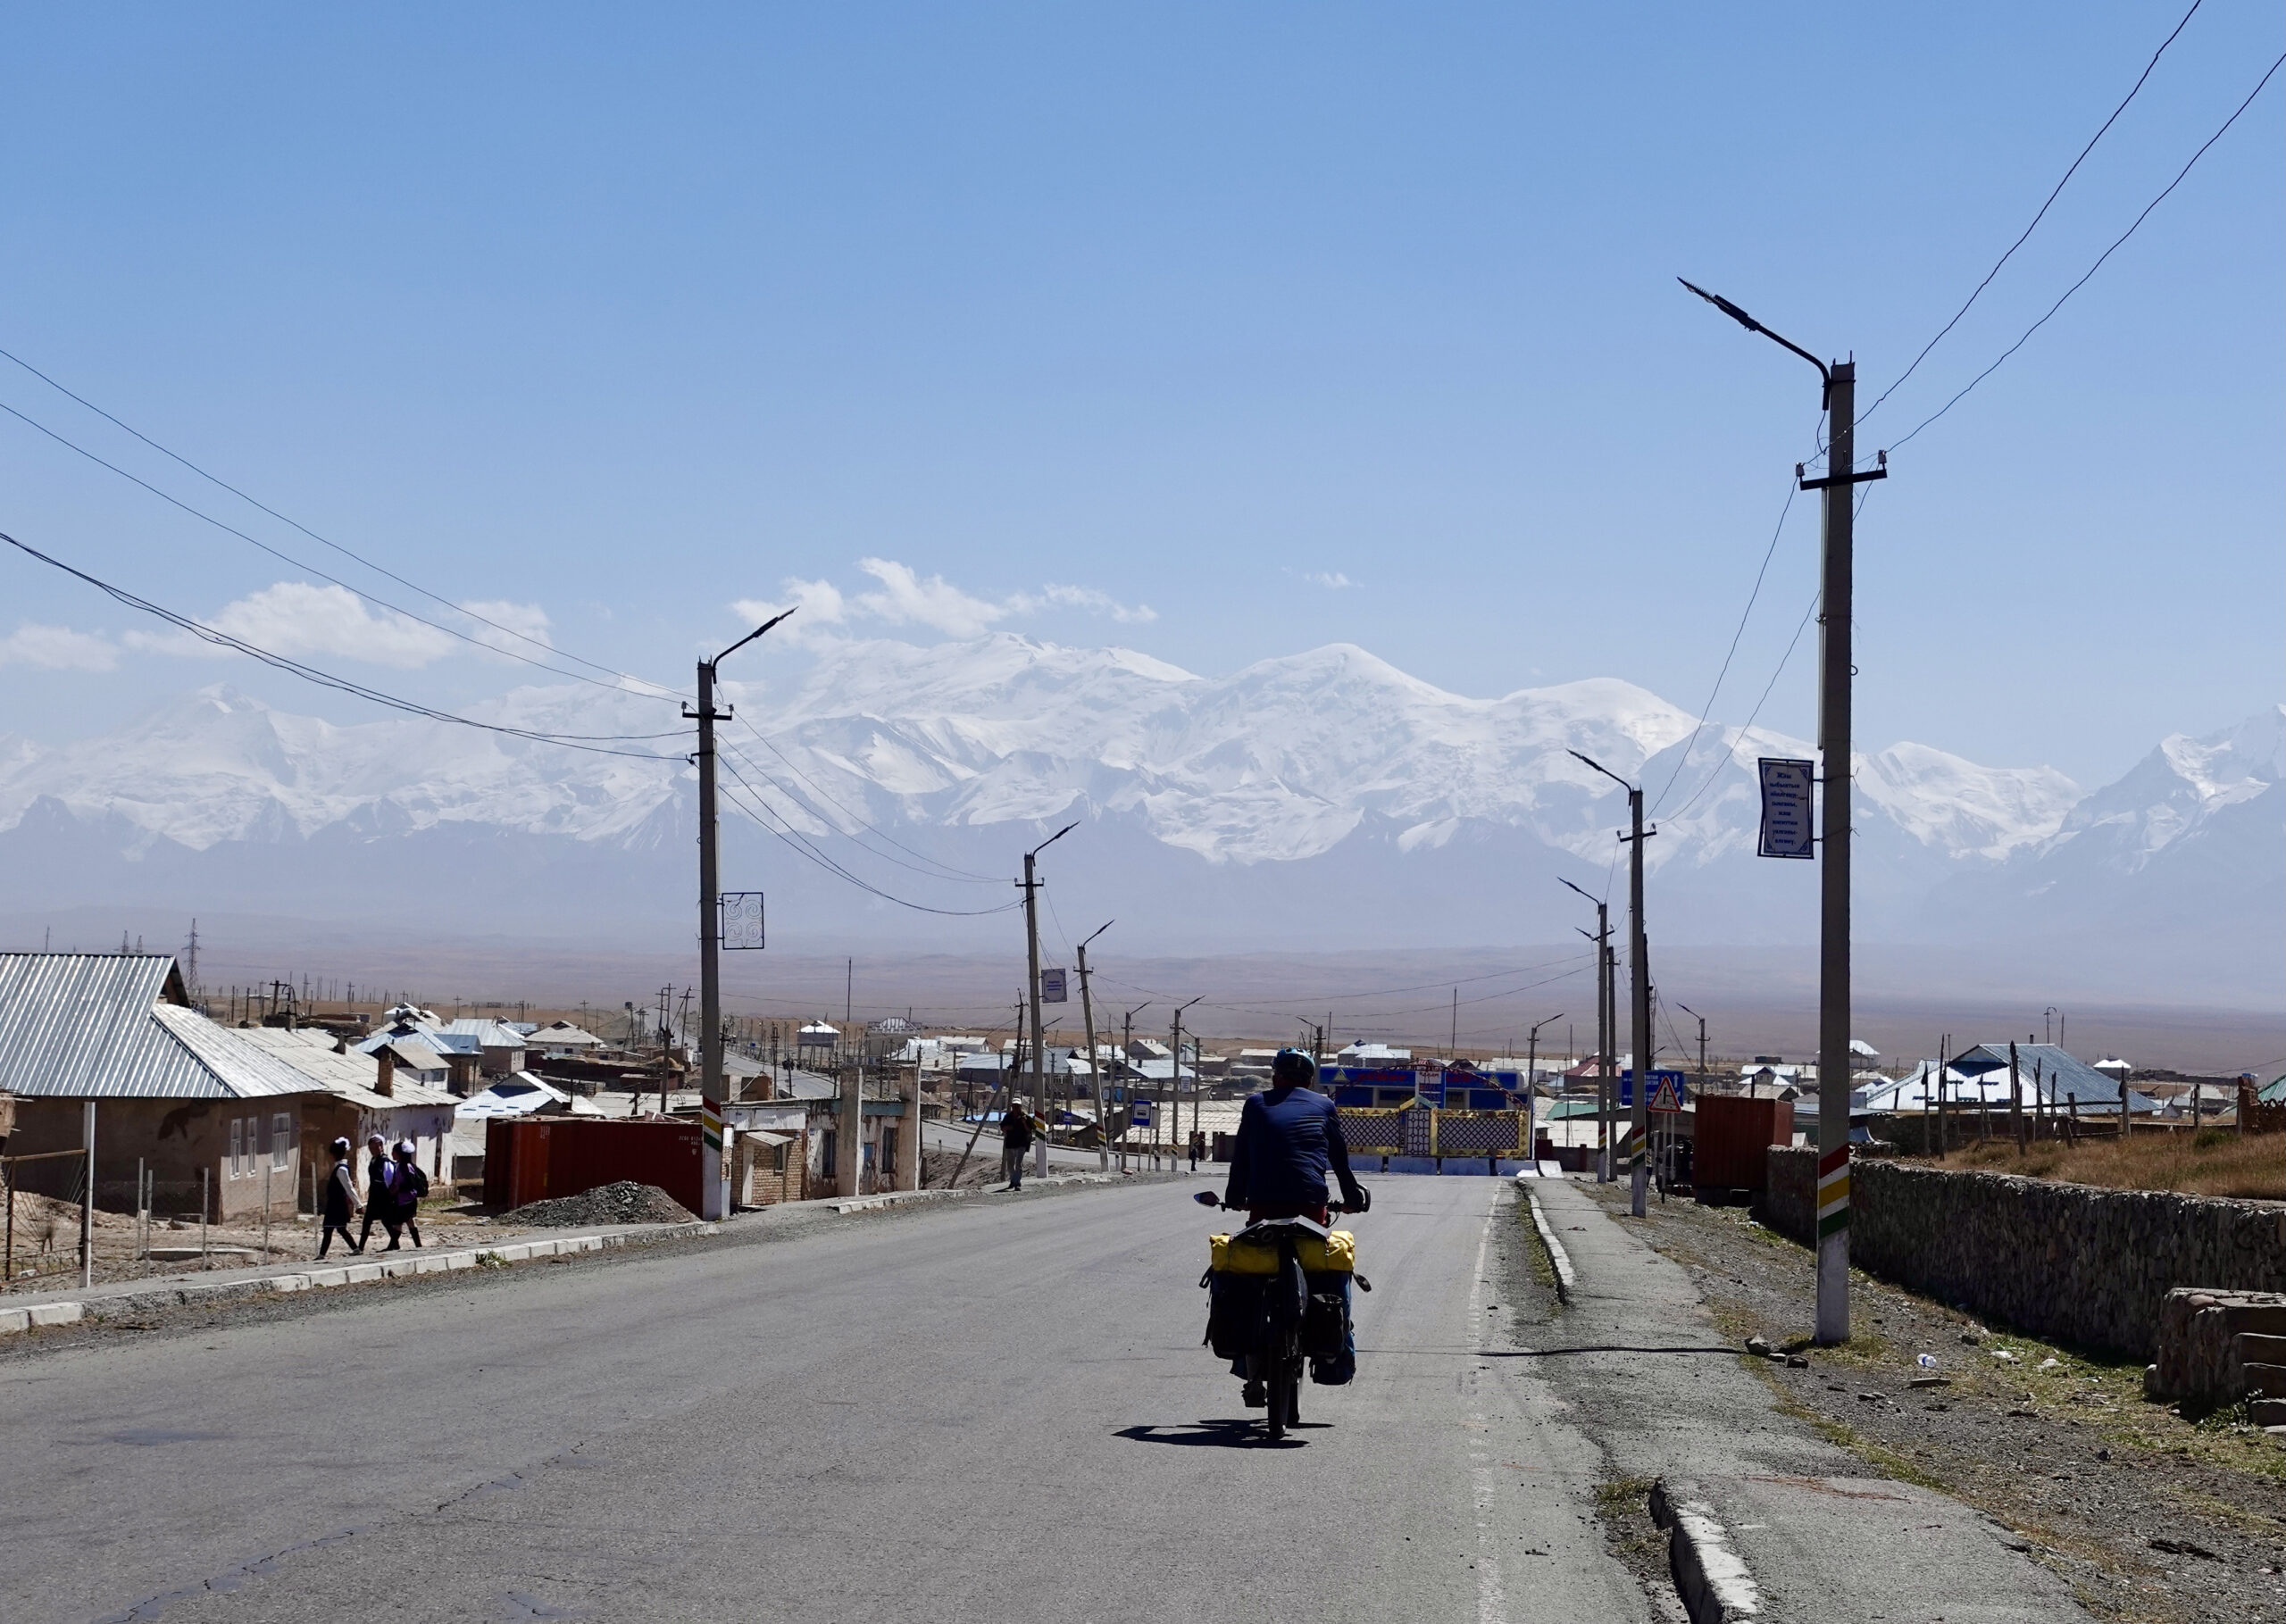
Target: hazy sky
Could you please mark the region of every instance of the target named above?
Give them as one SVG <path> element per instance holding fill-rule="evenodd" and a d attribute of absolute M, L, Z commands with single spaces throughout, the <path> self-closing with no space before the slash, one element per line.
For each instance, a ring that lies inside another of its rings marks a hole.
<path fill-rule="evenodd" d="M 687 681 L 693 651 L 737 635 L 736 604 L 828 582 L 849 627 L 922 638 L 996 626 L 1064 642 L 1120 642 L 1206 672 L 1341 639 L 1469 695 L 1608 673 L 1702 706 L 1815 424 L 1815 375 L 1680 290 L 1688 274 L 1816 351 L 1856 354 L 1870 403 L 1969 294 L 2141 71 L 2187 4 L 1527 6 L 14 8 L 0 28 L 12 75 L 0 112 L 0 346 L 271 505 L 439 594 L 596 660 Z M 1896 457 L 1859 529 L 1860 739 L 1925 741 L 1993 764 L 2053 763 L 2092 787 L 2176 729 L 2213 730 L 2281 697 L 2284 74 L 2107 266 L 2014 360 Z M 0 529 L 155 599 L 429 700 L 462 702 L 515 681 L 517 668 L 293 584 L 321 585 L 0 416 Z M 2276 5 L 2210 0 L 1980 304 L 1861 432 L 1864 451 L 1893 443 L 2007 346 L 2140 212 L 2249 91 L 2284 44 Z M 126 609 L 14 555 L 0 559 L 0 729 L 71 737 L 220 676 L 300 709 L 369 713 L 235 663 L 184 656 Z M 0 401 L 298 557 L 422 604 L 208 486 L 2 361 Z M 1768 681 L 1815 589 L 1815 513 L 1797 501 L 1714 716 L 1740 721 Z M 1810 729 L 1813 630 L 1779 682 L 1765 720 Z"/>

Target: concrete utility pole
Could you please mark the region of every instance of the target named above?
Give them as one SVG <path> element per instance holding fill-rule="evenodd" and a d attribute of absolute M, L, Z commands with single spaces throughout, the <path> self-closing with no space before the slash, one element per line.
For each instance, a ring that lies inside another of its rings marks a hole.
<path fill-rule="evenodd" d="M 1854 770 L 1852 735 L 1854 573 L 1854 488 L 1857 484 L 1887 478 L 1885 451 L 1874 470 L 1854 469 L 1855 362 L 1828 362 L 1761 325 L 1738 305 L 1684 281 L 1683 285 L 1753 332 L 1765 336 L 1819 369 L 1826 415 L 1827 474 L 1812 479 L 1797 469 L 1799 488 L 1823 492 L 1822 586 L 1819 605 L 1821 670 L 1818 742 L 1824 793 L 1821 804 L 1820 1103 L 1815 1203 L 1817 1241 L 1815 1340 L 1823 1345 L 1843 1342 L 1849 1337 L 1848 1262 L 1851 975 L 1850 933 L 1850 788 Z"/>
<path fill-rule="evenodd" d="M 1173 1137 L 1170 1142 L 1172 1152 L 1171 1165 L 1180 1166 L 1183 1159 L 1181 1115 L 1181 1019 L 1183 1012 L 1203 999 L 1203 994 L 1177 1007 L 1172 1015 L 1172 1054 L 1170 1086 Z M 1197 1081 L 1195 1077 L 1193 1094 L 1193 1127 L 1197 1125 Z"/>
<path fill-rule="evenodd" d="M 1527 1066 L 1525 1079 L 1526 1111 L 1526 1154 L 1536 1157 L 1536 1066 L 1537 1036 L 1540 1028 L 1564 1017 L 1560 1012 L 1532 1025 L 1529 1029 Z"/>
<path fill-rule="evenodd" d="M 1698 1065 L 1694 1085 L 1698 1093 L 1703 1095 L 1706 1092 L 1706 1019 L 1679 1002 L 1676 1007 L 1697 1020 L 1698 1028 Z"/>
<path fill-rule="evenodd" d="M 1040 975 L 1038 931 L 1036 860 L 1039 853 L 1078 827 L 1076 822 L 1067 825 L 1023 855 L 1024 878 L 1019 883 L 1024 893 L 1024 907 L 1027 933 L 1030 1020 L 1030 1057 L 1033 1099 L 1043 1127 L 1035 1146 L 1035 1174 L 1045 1177 L 1048 1168 L 1047 1142 L 1045 1126 L 1047 1120 L 1046 1070 L 1044 1064 L 1044 1037 L 1040 1008 Z"/>
<path fill-rule="evenodd" d="M 1123 1091 L 1127 1098 L 1123 1101 L 1121 1162 L 1121 1171 L 1126 1171 L 1126 1143 L 1129 1129 L 1132 1127 L 1132 1105 L 1135 1091 L 1128 1073 L 1131 1070 L 1132 1025 L 1134 1016 L 1149 1007 L 1153 1000 L 1147 1000 L 1145 1004 L 1126 1011 L 1122 1019 L 1122 1039 L 1121 1048 Z"/>
<path fill-rule="evenodd" d="M 726 1217 L 725 1195 L 728 1189 L 721 1109 L 724 1099 L 720 979 L 721 915 L 714 722 L 732 715 L 727 705 L 718 712 L 713 700 L 718 662 L 766 633 L 793 612 L 790 609 L 772 619 L 711 660 L 697 662 L 697 709 L 684 708 L 683 716 L 697 721 L 699 892 L 698 912 L 701 986 L 701 1112 L 705 1146 L 701 1158 L 702 1217 L 712 1220 Z"/>
<path fill-rule="evenodd" d="M 1596 908 L 1599 925 L 1592 935 L 1581 929 L 1595 944 L 1598 979 L 1597 999 L 1598 1078 L 1598 1182 L 1610 1182 L 1612 1176 L 1608 1141 L 1608 1121 L 1611 1106 L 1612 1070 L 1610 1048 L 1611 995 L 1608 943 L 1608 905 L 1570 881 L 1558 879 Z"/>
<path fill-rule="evenodd" d="M 1099 1170 L 1108 1170 L 1110 1164 L 1110 1143 L 1101 1058 L 1097 1051 L 1093 1023 L 1089 967 L 1086 954 L 1088 945 L 1109 929 L 1114 921 L 1108 921 L 1080 943 L 1075 950 L 1083 1011 L 1083 1024 L 1099 1144 Z"/>
<path fill-rule="evenodd" d="M 1631 1202 L 1634 1217 L 1647 1216 L 1648 1168 L 1645 1153 L 1648 1125 L 1648 1098 L 1651 1084 L 1650 993 L 1644 912 L 1644 842 L 1656 829 L 1646 831 L 1643 821 L 1643 791 L 1577 750 L 1569 753 L 1627 791 L 1631 832 L 1624 837 L 1630 845 L 1630 966 L 1631 987 L 1631 1054 L 1634 1082 L 1631 1112 Z"/>

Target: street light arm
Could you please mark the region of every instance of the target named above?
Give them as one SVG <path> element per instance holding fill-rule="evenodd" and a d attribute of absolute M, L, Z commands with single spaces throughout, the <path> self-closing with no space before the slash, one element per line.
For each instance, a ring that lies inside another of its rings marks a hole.
<path fill-rule="evenodd" d="M 760 637 L 796 612 L 798 604 L 776 615 L 716 656 L 712 663 L 718 664 L 732 653 Z"/>
<path fill-rule="evenodd" d="M 1558 877 L 1559 883 L 1571 889 L 1595 906 L 1600 908 L 1605 905 L 1600 900 L 1569 880 Z"/>
<path fill-rule="evenodd" d="M 1110 920 L 1086 937 L 1079 944 L 1079 947 L 1082 948 L 1111 928 L 1115 920 Z"/>
<path fill-rule="evenodd" d="M 1634 792 L 1636 787 L 1577 750 L 1568 750 L 1569 754 L 1596 771 L 1611 779 L 1631 793 Z"/>
<path fill-rule="evenodd" d="M 1076 820 L 1073 823 L 1067 825 L 1031 851 L 1028 855 L 1034 857 L 1041 851 L 1077 828 L 1079 825 Z"/>
<path fill-rule="evenodd" d="M 1831 375 L 1827 364 L 1811 353 L 1764 326 L 1734 304 L 1678 277 L 1678 281 L 1688 289 L 1711 304 L 1750 331 L 1767 337 L 1816 367 L 1825 386 L 1830 389 Z"/>

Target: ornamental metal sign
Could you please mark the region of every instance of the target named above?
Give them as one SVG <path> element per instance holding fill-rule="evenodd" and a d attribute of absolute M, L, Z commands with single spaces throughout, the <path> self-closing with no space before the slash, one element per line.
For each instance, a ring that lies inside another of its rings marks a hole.
<path fill-rule="evenodd" d="M 727 950 L 759 950 L 764 947 L 764 898 L 763 893 L 724 893 L 720 899 L 722 946 Z"/>
<path fill-rule="evenodd" d="M 1040 973 L 1039 998 L 1041 1003 L 1068 1003 L 1066 987 L 1066 972 L 1063 968 L 1043 970 Z"/>
<path fill-rule="evenodd" d="M 1804 760 L 1761 758 L 1758 762 L 1762 803 L 1758 854 L 1765 858 L 1814 858 L 1815 762 Z"/>

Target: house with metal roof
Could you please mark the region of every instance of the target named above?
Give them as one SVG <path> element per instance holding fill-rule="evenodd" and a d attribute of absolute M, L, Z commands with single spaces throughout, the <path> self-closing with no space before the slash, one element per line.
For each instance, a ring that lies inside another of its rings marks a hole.
<path fill-rule="evenodd" d="M 294 1212 L 306 1167 L 302 1152 L 305 1112 L 329 1093 L 321 1083 L 191 1007 L 179 970 L 169 954 L 0 954 L 0 1089 L 17 1097 L 11 1156 L 80 1148 L 90 1108 L 95 1122 L 95 1201 L 108 1209 L 134 1210 L 138 1174 L 149 1174 L 157 1212 L 223 1220 Z M 19 1163 L 20 1188 L 69 1199 L 78 1194 L 84 1162 L 57 1157 Z"/>
<path fill-rule="evenodd" d="M 1922 1112 L 1940 1103 L 1948 1108 L 2009 1109 L 2012 1096 L 2023 1111 L 2049 1110 L 2065 1116 L 2074 1111 L 2096 1119 L 2117 1116 L 2124 1081 L 2082 1062 L 2056 1044 L 2015 1044 L 2015 1083 L 2012 1092 L 2009 1066 L 2010 1045 L 1979 1045 L 1950 1059 L 1941 1069 L 1936 1058 L 1923 1059 L 1904 1078 L 1875 1083 L 1853 1091 L 1852 1114 L 1895 1114 Z M 2130 1115 L 2155 1115 L 2161 1110 L 2157 1101 L 2127 1089 Z"/>
<path fill-rule="evenodd" d="M 389 1145 L 413 1144 L 417 1162 L 439 1183 L 446 1178 L 446 1145 L 453 1131 L 456 1098 L 442 1087 L 420 1081 L 396 1068 L 394 1047 L 370 1056 L 355 1051 L 324 1031 L 312 1029 L 254 1028 L 238 1029 L 235 1035 L 282 1060 L 321 1085 L 328 1097 L 306 1101 L 303 1115 L 303 1153 L 306 1165 L 326 1168 L 326 1147 L 334 1137 L 344 1137 L 359 1148 L 376 1132 Z"/>

